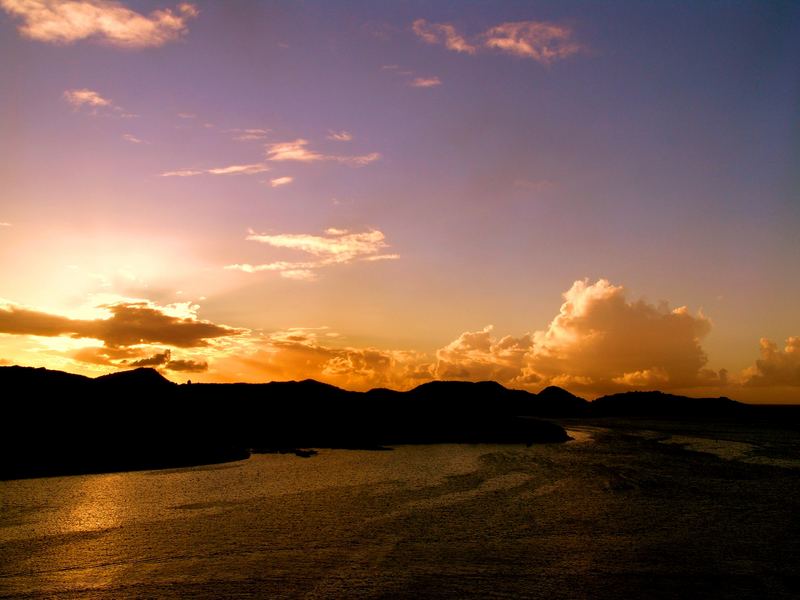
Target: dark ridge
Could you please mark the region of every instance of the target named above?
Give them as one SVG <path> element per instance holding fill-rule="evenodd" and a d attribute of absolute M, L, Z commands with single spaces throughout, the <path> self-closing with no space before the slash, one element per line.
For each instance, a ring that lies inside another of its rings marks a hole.
<path fill-rule="evenodd" d="M 94 379 L 95 383 L 106 385 L 118 385 L 142 387 L 162 386 L 167 387 L 175 386 L 176 384 L 168 380 L 156 370 L 151 368 L 141 367 L 135 369 L 118 372 L 100 376 Z"/>
<path fill-rule="evenodd" d="M 494 382 L 430 382 L 407 392 L 378 389 L 364 393 L 352 392 L 312 380 L 258 384 L 173 384 L 153 369 L 141 368 L 91 379 L 56 371 L 18 367 L 0 367 L 0 389 L 4 390 L 3 419 L 5 433 L 0 440 L 0 479 L 183 466 L 239 459 L 248 456 L 251 449 L 357 448 L 381 448 L 393 444 L 428 443 L 525 443 L 562 442 L 570 439 L 559 425 L 530 417 L 555 414 L 572 415 L 579 400 L 570 395 L 562 406 L 554 396 L 540 400 L 534 393 L 507 389 Z"/>
<path fill-rule="evenodd" d="M 672 417 L 730 417 L 752 412 L 751 407 L 726 397 L 706 398 L 693 398 L 664 393 L 659 391 L 633 391 L 604 396 L 593 401 L 591 405 L 591 412 L 598 416 Z"/>

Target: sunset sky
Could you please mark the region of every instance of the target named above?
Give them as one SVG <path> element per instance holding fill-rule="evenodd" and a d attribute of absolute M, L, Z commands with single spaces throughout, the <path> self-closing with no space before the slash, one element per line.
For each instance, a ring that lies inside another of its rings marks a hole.
<path fill-rule="evenodd" d="M 494 380 L 533 392 L 553 383 L 589 398 L 610 392 L 654 388 L 694 395 L 725 395 L 745 401 L 800 402 L 800 4 L 796 2 L 325 2 L 228 0 L 219 2 L 0 0 L 0 364 L 44 366 L 93 376 L 135 366 L 154 366 L 174 381 L 261 381 L 315 378 L 354 390 L 382 386 L 405 389 L 432 379 Z"/>

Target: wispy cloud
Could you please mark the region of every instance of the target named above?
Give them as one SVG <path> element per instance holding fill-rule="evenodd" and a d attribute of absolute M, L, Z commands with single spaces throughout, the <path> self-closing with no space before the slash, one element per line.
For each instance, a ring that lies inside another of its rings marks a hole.
<path fill-rule="evenodd" d="M 236 141 L 244 141 L 265 140 L 270 130 L 258 128 L 249 128 L 245 129 L 232 129 L 227 132 L 234 134 L 232 138 Z"/>
<path fill-rule="evenodd" d="M 163 177 L 189 177 L 207 174 L 214 175 L 251 175 L 260 173 L 270 170 L 267 165 L 260 163 L 255 164 L 235 165 L 200 170 L 196 169 L 184 169 L 164 172 L 160 174 Z"/>
<path fill-rule="evenodd" d="M 485 50 L 493 50 L 537 61 L 541 64 L 548 65 L 576 54 L 582 50 L 582 45 L 575 40 L 574 31 L 569 27 L 546 22 L 530 21 L 507 22 L 492 27 L 469 41 L 451 24 L 443 23 L 430 23 L 423 19 L 416 19 L 411 26 L 415 34 L 426 43 L 445 46 L 449 50 L 472 55 Z"/>
<path fill-rule="evenodd" d="M 447 48 L 454 51 L 470 54 L 476 53 L 477 49 L 476 45 L 471 44 L 461 35 L 457 31 L 453 25 L 449 24 L 443 24 L 429 23 L 423 19 L 418 19 L 413 22 L 412 27 L 414 33 L 424 41 L 430 44 L 443 44 Z"/>
<path fill-rule="evenodd" d="M 254 164 L 238 165 L 233 165 L 225 167 L 208 169 L 207 173 L 214 175 L 249 175 L 261 173 L 269 170 L 269 167 L 263 164 L 258 163 Z"/>
<path fill-rule="evenodd" d="M 348 132 L 343 130 L 338 132 L 330 130 L 327 139 L 334 141 L 344 142 L 351 141 L 353 138 L 352 134 Z"/>
<path fill-rule="evenodd" d="M 381 254 L 387 246 L 384 233 L 374 229 L 354 234 L 345 229 L 328 228 L 323 235 L 301 234 L 258 234 L 251 232 L 245 239 L 271 246 L 275 248 L 299 251 L 311 256 L 310 260 L 297 262 L 281 261 L 256 265 L 248 264 L 232 264 L 224 268 L 251 273 L 266 271 L 276 271 L 286 278 L 311 280 L 315 278 L 315 270 L 332 265 L 349 263 L 359 261 L 393 260 L 400 257 L 396 254 Z"/>
<path fill-rule="evenodd" d="M 270 186 L 275 188 L 287 185 L 293 182 L 294 178 L 290 176 L 286 176 L 282 177 L 275 178 L 270 180 Z"/>
<path fill-rule="evenodd" d="M 0 222 L 0 227 L 12 227 L 12 224 L 8 222 Z"/>
<path fill-rule="evenodd" d="M 483 44 L 487 47 L 518 56 L 532 59 L 546 65 L 569 57 L 579 52 L 582 48 L 574 39 L 572 30 L 567 27 L 544 22 L 528 21 L 505 23 L 491 28 L 482 35 Z"/>
<path fill-rule="evenodd" d="M 297 139 L 292 141 L 275 143 L 267 145 L 267 160 L 274 161 L 293 161 L 309 163 L 320 161 L 333 161 L 352 166 L 364 166 L 380 159 L 380 154 L 376 152 L 363 155 L 350 156 L 332 155 L 323 154 L 308 148 L 308 141 L 304 139 Z"/>
<path fill-rule="evenodd" d="M 417 77 L 412 80 L 409 85 L 413 87 L 426 88 L 435 87 L 441 85 L 442 82 L 438 76 L 431 77 Z"/>
<path fill-rule="evenodd" d="M 122 107 L 116 104 L 96 91 L 86 88 L 65 90 L 62 96 L 64 100 L 76 110 L 88 110 L 89 114 L 95 115 L 102 114 L 125 118 L 136 117 L 136 115 L 127 111 Z"/>
<path fill-rule="evenodd" d="M 149 143 L 137 137 L 132 134 L 127 133 L 122 135 L 122 139 L 131 143 L 138 144 L 146 144 Z"/>
<path fill-rule="evenodd" d="M 0 6 L 8 13 L 21 21 L 18 30 L 25 37 L 42 42 L 68 44 L 81 40 L 90 39 L 114 46 L 129 48 L 139 48 L 159 46 L 178 39 L 186 33 L 188 21 L 200 14 L 194 4 L 181 3 L 174 9 L 159 9 L 153 11 L 147 16 L 127 8 L 123 3 L 110 0 L 0 0 Z"/>

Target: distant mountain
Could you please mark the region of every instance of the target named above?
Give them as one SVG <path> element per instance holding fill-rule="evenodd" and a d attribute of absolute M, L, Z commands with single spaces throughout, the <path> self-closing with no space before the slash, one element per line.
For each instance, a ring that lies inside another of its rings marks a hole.
<path fill-rule="evenodd" d="M 725 397 L 707 398 L 693 398 L 669 394 L 658 391 L 635 391 L 604 396 L 596 399 L 591 404 L 592 414 L 599 416 L 673 417 L 727 417 L 739 415 L 750 410 L 748 406 Z"/>

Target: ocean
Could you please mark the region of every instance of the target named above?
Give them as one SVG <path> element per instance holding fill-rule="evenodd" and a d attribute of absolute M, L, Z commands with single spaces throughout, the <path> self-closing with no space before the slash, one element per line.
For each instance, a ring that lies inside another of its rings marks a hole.
<path fill-rule="evenodd" d="M 574 442 L 544 445 L 453 445 L 399 446 L 386 451 L 324 450 L 307 459 L 288 454 L 259 454 L 241 462 L 170 470 L 62 477 L 0 482 L 0 598 L 498 598 L 798 598 L 800 591 L 800 445 L 797 432 L 764 431 L 736 426 L 672 427 L 640 422 L 613 425 L 567 423 Z"/>

